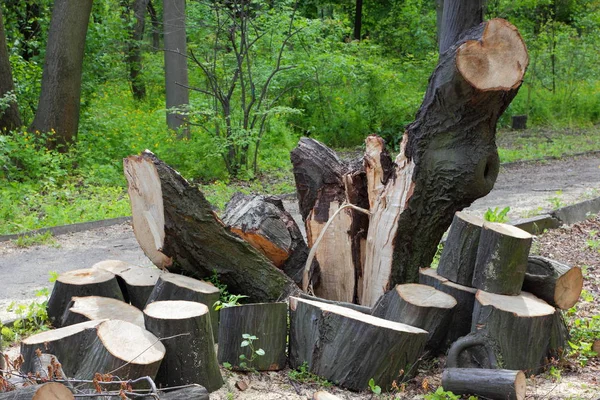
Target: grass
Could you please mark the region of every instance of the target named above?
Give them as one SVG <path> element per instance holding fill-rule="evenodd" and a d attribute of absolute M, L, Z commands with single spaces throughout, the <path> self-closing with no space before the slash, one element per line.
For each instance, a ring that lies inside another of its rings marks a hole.
<path fill-rule="evenodd" d="M 53 236 L 52 232 L 48 231 L 48 232 L 38 234 L 30 235 L 24 235 L 20 236 L 15 240 L 13 241 L 16 246 L 23 248 L 30 247 L 36 245 L 46 245 L 54 247 L 60 247 L 60 246 Z"/>

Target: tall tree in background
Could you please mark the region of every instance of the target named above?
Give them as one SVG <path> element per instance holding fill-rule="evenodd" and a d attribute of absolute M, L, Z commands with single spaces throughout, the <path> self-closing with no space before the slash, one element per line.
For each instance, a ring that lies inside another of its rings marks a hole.
<path fill-rule="evenodd" d="M 362 18 L 362 16 L 363 0 L 356 0 L 355 12 L 354 31 L 354 39 L 357 40 L 361 40 Z"/>
<path fill-rule="evenodd" d="M 86 35 L 92 6 L 92 0 L 55 0 L 48 36 L 39 103 L 34 120 L 29 129 L 32 131 L 49 132 L 53 129 L 57 134 L 46 144 L 50 148 L 59 148 L 64 150 L 76 139 L 79 120 L 82 70 Z"/>
<path fill-rule="evenodd" d="M 439 53 L 441 54 L 456 42 L 462 33 L 471 28 L 478 25 L 483 21 L 484 7 L 484 0 L 437 0 L 438 22 L 438 29 L 441 28 L 441 32 L 438 32 Z M 443 11 L 440 19 L 439 9 L 440 3 L 443 3 Z"/>
<path fill-rule="evenodd" d="M 9 58 L 3 22 L 3 17 L 1 7 L 0 9 L 0 133 L 4 130 L 11 130 L 21 126 L 22 122 L 14 94 L 14 85 Z"/>
<path fill-rule="evenodd" d="M 145 14 L 150 0 L 133 0 L 133 7 L 130 1 L 125 1 L 123 5 L 124 9 L 123 18 L 130 31 L 129 38 L 127 42 L 127 60 L 129 71 L 129 76 L 133 97 L 137 100 L 141 100 L 145 98 L 146 94 L 146 89 L 145 84 L 142 78 L 142 60 L 141 47 L 145 26 Z M 133 20 L 131 20 L 131 14 L 133 11 Z"/>

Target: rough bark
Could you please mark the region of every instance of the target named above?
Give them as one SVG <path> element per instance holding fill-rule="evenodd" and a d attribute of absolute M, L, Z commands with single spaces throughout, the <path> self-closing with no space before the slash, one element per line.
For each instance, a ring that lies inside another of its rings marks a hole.
<path fill-rule="evenodd" d="M 529 252 L 533 237 L 528 233 L 516 227 L 505 224 L 485 222 L 482 228 L 473 276 L 472 285 L 476 288 L 492 293 L 506 295 L 519 295 L 523 285 Z"/>
<path fill-rule="evenodd" d="M 3 16 L 0 8 L 0 100 L 9 92 L 15 93 L 15 89 L 12 74 L 7 45 L 3 21 Z M 21 127 L 22 123 L 17 102 L 11 102 L 6 109 L 0 108 L 0 133 L 4 133 L 5 130 L 8 131 Z"/>
<path fill-rule="evenodd" d="M 456 212 L 438 264 L 437 273 L 453 282 L 466 286 L 471 286 L 481 231 L 484 219 L 462 212 Z"/>
<path fill-rule="evenodd" d="M 83 59 L 85 46 L 85 41 L 92 4 L 92 0 L 55 0 L 49 30 L 41 86 L 41 92 L 37 109 L 34 119 L 29 129 L 30 131 L 49 132 L 53 129 L 56 133 L 49 139 L 47 144 L 49 148 L 57 148 L 65 150 L 69 144 L 75 141 L 78 130 Z"/>
<path fill-rule="evenodd" d="M 319 302 L 291 297 L 290 302 L 290 346 L 289 355 L 291 367 L 296 369 L 306 361 L 309 371 L 323 377 L 351 390 L 365 390 L 371 377 L 383 389 L 389 389 L 402 372 L 407 376 L 416 372 L 415 366 L 426 342 L 428 335 L 426 331 L 411 326 L 374 317 L 346 308 Z"/>
<path fill-rule="evenodd" d="M 152 0 L 149 0 L 147 4 L 147 9 L 151 20 L 152 28 L 152 44 L 153 50 L 158 50 L 160 46 L 160 30 L 161 24 L 158 19 L 157 13 Z"/>
<path fill-rule="evenodd" d="M 522 371 L 514 370 L 496 369 L 450 368 L 444 370 L 442 377 L 442 385 L 444 389 L 458 395 L 474 395 L 494 400 L 524 400 L 526 392 L 526 379 L 525 375 Z"/>
<path fill-rule="evenodd" d="M 165 387 L 186 385 L 195 383 L 203 386 L 210 392 L 217 390 L 223 385 L 223 379 L 220 372 L 215 351 L 208 307 L 201 303 L 177 300 L 179 301 L 159 301 L 151 303 L 143 310 L 147 329 L 159 337 L 164 338 L 164 343 L 167 353 L 156 376 L 156 383 Z M 177 335 L 182 335 L 176 338 L 166 339 Z"/>
<path fill-rule="evenodd" d="M 61 319 L 72 297 L 99 296 L 120 300 L 124 299 L 115 275 L 106 271 L 95 269 L 79 269 L 60 274 L 55 283 L 50 297 L 47 304 L 48 317 L 55 327 L 61 327 Z"/>
<path fill-rule="evenodd" d="M 430 356 L 435 356 L 444 342 L 457 301 L 451 296 L 432 287 L 419 284 L 405 284 L 396 286 L 395 290 L 390 291 L 383 296 L 373 308 L 372 315 L 392 321 L 399 322 L 420 328 L 429 333 L 426 348 Z"/>
<path fill-rule="evenodd" d="M 565 355 L 565 351 L 570 348 L 568 342 L 570 338 L 569 329 L 561 311 L 557 309 L 553 315 L 552 328 L 550 332 L 550 337 L 547 355 L 548 358 L 562 359 Z"/>
<path fill-rule="evenodd" d="M 209 400 L 209 395 L 207 389 L 200 385 L 192 385 L 192 386 L 171 391 L 164 390 L 159 392 L 159 396 L 160 400 L 191 400 L 189 399 L 198 400 Z"/>
<path fill-rule="evenodd" d="M 249 304 L 221 309 L 220 316 L 218 359 L 220 364 L 227 362 L 235 369 L 244 370 L 256 370 L 261 371 L 280 370 L 286 367 L 287 360 L 286 351 L 287 329 L 287 303 L 262 303 L 260 304 Z M 261 356 L 255 356 L 249 346 L 240 347 L 243 340 L 242 334 L 248 334 L 258 337 L 252 343 L 254 350 L 263 349 L 265 354 Z M 245 362 L 245 368 L 240 367 L 240 362 Z M 240 360 L 240 355 L 245 355 L 245 360 Z"/>
<path fill-rule="evenodd" d="M 460 338 L 454 342 L 448 351 L 446 363 L 446 368 L 495 369 L 499 367 L 501 360 L 500 348 L 494 339 L 482 332 L 474 332 Z"/>
<path fill-rule="evenodd" d="M 295 283 L 249 244 L 230 232 L 213 212 L 209 203 L 197 187 L 191 185 L 179 174 L 161 161 L 149 151 L 144 151 L 141 156 L 130 156 L 124 160 L 125 174 L 128 180 L 134 230 L 137 240 L 147 256 L 160 268 L 168 268 L 173 271 L 186 271 L 195 276 L 202 277 L 211 276 L 215 270 L 221 282 L 226 283 L 232 292 L 248 295 L 251 301 L 261 302 L 272 301 L 286 298 L 289 294 L 298 292 L 298 288 Z"/>
<path fill-rule="evenodd" d="M 553 306 L 565 310 L 574 306 L 578 300 L 583 287 L 583 276 L 580 267 L 571 267 L 550 259 L 544 257 L 534 256 L 529 256 L 522 289 L 533 294 L 547 302 Z"/>
<path fill-rule="evenodd" d="M 29 386 L 15 391 L 0 393 L 0 400 L 52 400 L 56 399 L 65 400 L 74 400 L 75 398 L 72 392 L 63 384 L 55 382 L 49 382 L 39 385 Z"/>
<path fill-rule="evenodd" d="M 149 0 L 133 0 L 133 17 L 134 19 L 130 33 L 130 39 L 127 44 L 127 61 L 129 69 L 129 78 L 134 99 L 141 100 L 145 98 L 146 94 L 146 89 L 144 81 L 142 78 L 142 60 L 141 45 L 144 33 L 145 25 L 145 15 Z"/>
<path fill-rule="evenodd" d="M 484 0 L 444 0 L 442 5 L 443 11 L 440 22 L 438 22 L 438 29 L 441 25 L 441 32 L 438 37 L 439 49 L 439 53 L 442 54 L 456 42 L 464 32 L 478 25 L 483 21 L 484 7 Z"/>
<path fill-rule="evenodd" d="M 120 300 L 110 298 L 95 296 L 78 297 L 74 296 L 66 307 L 62 317 L 60 326 L 67 326 L 92 320 L 116 319 L 130 322 L 144 328 L 144 320 L 142 311 L 135 307 Z"/>
<path fill-rule="evenodd" d="M 54 355 L 45 353 L 40 353 L 42 354 L 37 355 L 36 354 L 37 358 L 33 364 L 32 376 L 44 380 L 51 380 L 55 379 L 59 380 L 63 380 L 68 378 L 63 369 L 62 364 L 58 358 Z"/>
<path fill-rule="evenodd" d="M 473 314 L 472 331 L 482 332 L 487 334 L 497 342 L 502 356 L 502 368 L 523 370 L 526 374 L 535 374 L 542 368 L 543 362 L 548 350 L 555 309 L 543 301 L 527 292 L 523 292 L 517 296 L 508 296 L 489 293 L 479 290 L 477 294 Z"/>

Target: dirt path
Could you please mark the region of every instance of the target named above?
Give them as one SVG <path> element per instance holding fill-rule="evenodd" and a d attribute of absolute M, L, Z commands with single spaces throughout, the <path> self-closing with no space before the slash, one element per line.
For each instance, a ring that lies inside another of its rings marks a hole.
<path fill-rule="evenodd" d="M 0 321 L 13 316 L 5 311 L 8 304 L 13 301 L 30 302 L 36 290 L 48 286 L 49 271 L 63 272 L 69 270 L 88 267 L 97 262 L 106 259 L 117 259 L 141 265 L 149 265 L 150 261 L 144 256 L 135 239 L 131 227 L 125 224 L 73 234 L 63 235 L 56 237 L 56 246 L 35 246 L 23 249 L 17 247 L 10 242 L 0 243 Z M 514 219 L 592 197 L 600 196 L 600 153 L 599 155 L 580 157 L 543 163 L 514 164 L 503 168 L 493 191 L 486 197 L 477 201 L 469 210 L 481 214 L 489 208 L 511 206 L 510 217 Z M 299 219 L 297 207 L 293 202 L 286 202 L 286 206 Z"/>

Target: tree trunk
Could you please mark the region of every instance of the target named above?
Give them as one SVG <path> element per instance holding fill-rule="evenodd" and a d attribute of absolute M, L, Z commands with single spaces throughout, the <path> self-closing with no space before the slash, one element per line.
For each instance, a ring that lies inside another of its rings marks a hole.
<path fill-rule="evenodd" d="M 290 302 L 290 346 L 289 355 L 291 367 L 296 369 L 306 361 L 309 371 L 351 390 L 364 390 L 369 387 L 368 383 L 371 378 L 382 388 L 389 390 L 396 379 L 413 374 L 416 370 L 415 366 L 426 342 L 428 333 L 418 328 L 374 317 L 346 308 L 319 302 L 291 297 Z"/>
<path fill-rule="evenodd" d="M 3 21 L 3 16 L 0 8 L 0 99 L 3 99 L 10 91 L 15 95 L 15 90 L 8 51 Z M 17 102 L 15 101 L 9 103 L 6 109 L 0 107 L 0 134 L 13 130 L 21 126 L 22 124 Z"/>
<path fill-rule="evenodd" d="M 211 276 L 215 270 L 221 281 L 226 284 L 231 292 L 248 295 L 251 301 L 260 302 L 276 301 L 298 291 L 296 284 L 250 245 L 224 227 L 201 192 L 196 187 L 191 185 L 179 174 L 161 161 L 149 151 L 144 151 L 141 156 L 130 156 L 124 160 L 124 167 L 129 186 L 128 190 L 131 202 L 134 232 L 141 247 L 154 264 L 161 268 L 169 268 L 173 270 L 183 270 L 200 277 Z"/>
<path fill-rule="evenodd" d="M 127 43 L 127 61 L 129 69 L 129 76 L 134 99 L 141 100 L 145 98 L 146 94 L 146 89 L 144 81 L 141 74 L 143 66 L 142 63 L 141 44 L 143 39 L 145 24 L 145 15 L 149 0 L 133 0 L 133 15 L 134 19 L 130 33 L 130 38 Z"/>
<path fill-rule="evenodd" d="M 577 303 L 583 287 L 583 276 L 580 267 L 570 267 L 553 260 L 547 258 L 535 256 L 530 256 L 528 262 L 522 289 L 533 294 L 549 303 L 551 305 L 561 309 L 566 310 L 572 307 Z"/>
<path fill-rule="evenodd" d="M 439 51 L 440 55 L 457 42 L 462 34 L 468 30 L 478 25 L 483 22 L 484 7 L 483 0 L 443 0 L 443 13 L 441 17 L 441 33 L 438 37 Z M 438 22 L 438 29 L 440 26 Z"/>
<path fill-rule="evenodd" d="M 442 377 L 442 385 L 445 391 L 450 391 L 457 395 L 474 395 L 493 400 L 524 400 L 526 392 L 526 379 L 525 374 L 521 371 L 515 370 L 495 369 L 451 368 L 444 370 Z"/>
<path fill-rule="evenodd" d="M 156 376 L 156 383 L 164 387 L 180 386 L 194 383 L 203 385 L 210 392 L 217 390 L 223 385 L 223 379 L 220 372 L 215 351 L 208 307 L 200 303 L 187 301 L 158 301 L 149 304 L 144 311 L 144 315 L 147 329 L 159 337 L 164 338 L 164 343 L 167 353 Z M 171 337 L 181 335 L 175 339 Z"/>
<path fill-rule="evenodd" d="M 29 386 L 19 390 L 2 393 L 0 393 L 0 400 L 53 400 L 57 399 L 64 400 L 74 400 L 75 398 L 72 392 L 63 384 L 55 382 L 50 382 L 39 385 Z"/>
<path fill-rule="evenodd" d="M 355 5 L 354 31 L 354 36 L 353 34 L 354 39 L 360 41 L 361 39 L 362 17 L 363 0 L 356 0 Z"/>
<path fill-rule="evenodd" d="M 484 333 L 478 331 L 467 335 L 456 340 L 448 350 L 446 365 L 447 368 L 488 369 L 494 369 L 498 368 L 501 357 L 499 346 L 494 339 Z"/>
<path fill-rule="evenodd" d="M 71 143 L 76 140 L 78 129 L 83 59 L 85 46 L 85 41 L 92 4 L 92 0 L 55 0 L 48 36 L 39 103 L 33 122 L 29 128 L 30 131 L 49 132 L 56 132 L 48 141 L 47 147 L 65 151 Z"/>
<path fill-rule="evenodd" d="M 287 329 L 287 303 L 262 303 L 260 304 L 250 304 L 224 308 L 220 312 L 221 320 L 219 331 L 218 359 L 220 364 L 227 362 L 236 370 L 276 371 L 286 367 L 287 360 L 286 351 Z M 249 345 L 241 348 L 244 333 L 257 337 L 252 342 L 253 350 L 264 349 L 264 355 L 255 355 Z M 245 363 L 244 367 L 239 366 L 241 362 Z M 244 360 L 240 359 L 240 355 L 244 355 Z"/>
<path fill-rule="evenodd" d="M 155 51 L 159 49 L 160 45 L 160 27 L 161 25 L 158 18 L 156 10 L 153 4 L 152 0 L 149 0 L 147 4 L 147 9 L 151 20 L 152 28 L 152 46 Z"/>
<path fill-rule="evenodd" d="M 120 300 L 110 298 L 95 296 L 78 297 L 74 296 L 68 304 L 61 319 L 61 326 L 65 327 L 71 325 L 92 320 L 114 319 L 126 321 L 144 328 L 144 320 L 142 311 L 135 307 Z"/>

